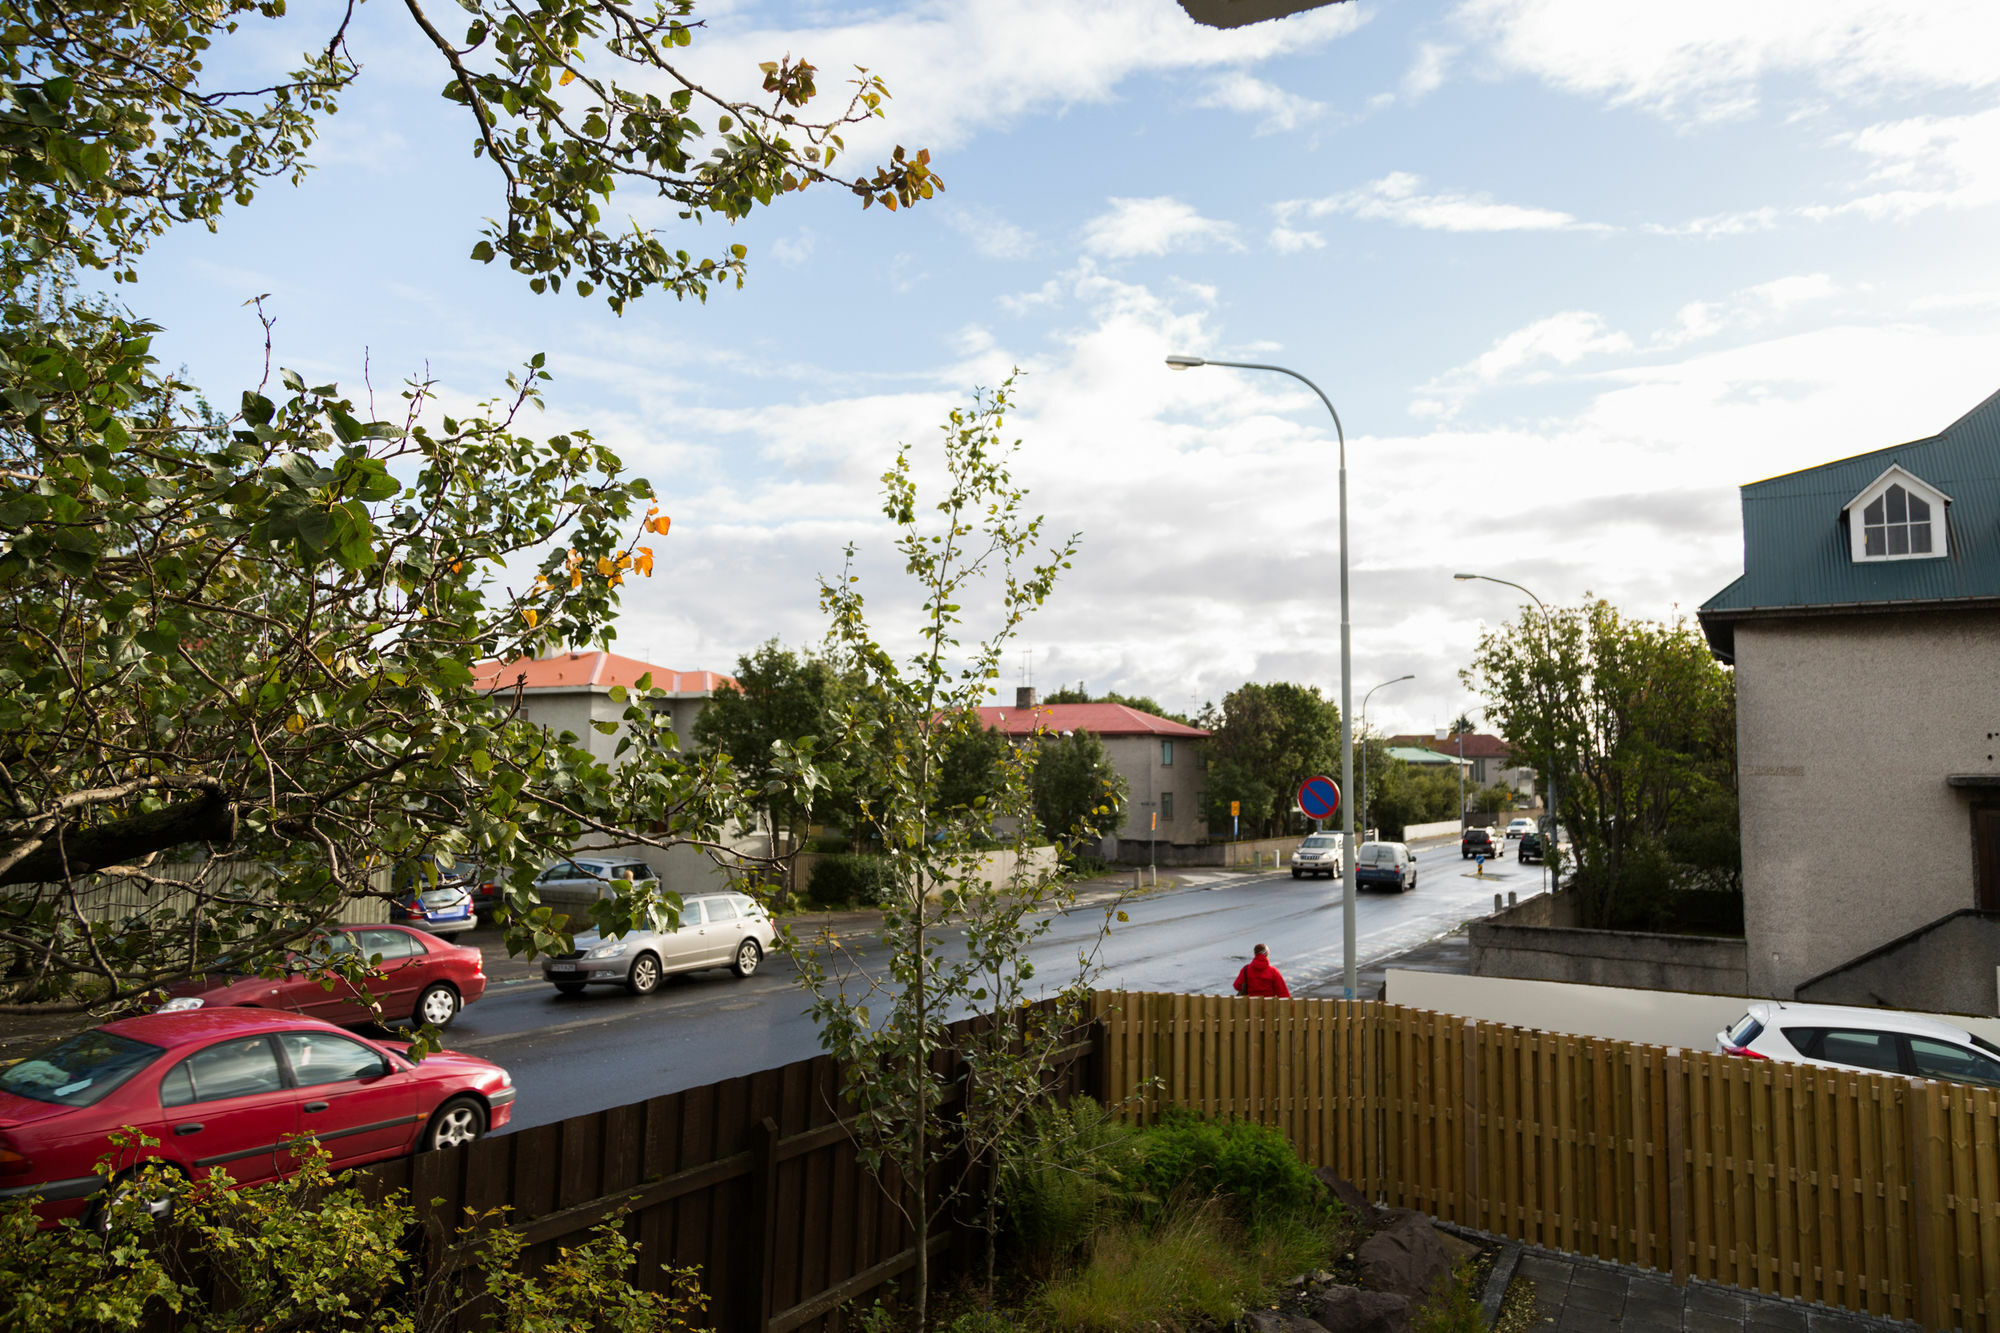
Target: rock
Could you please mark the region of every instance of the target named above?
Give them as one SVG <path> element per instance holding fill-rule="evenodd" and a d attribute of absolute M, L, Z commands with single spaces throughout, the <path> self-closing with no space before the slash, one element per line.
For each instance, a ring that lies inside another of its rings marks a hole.
<path fill-rule="evenodd" d="M 1432 1223 L 1421 1214 L 1408 1213 L 1396 1218 L 1363 1242 L 1357 1251 L 1363 1286 L 1370 1291 L 1390 1293 L 1419 1301 L 1451 1270 L 1453 1260 Z"/>
<path fill-rule="evenodd" d="M 1327 1333 L 1323 1326 L 1308 1317 L 1288 1311 L 1273 1309 L 1251 1311 L 1243 1322 L 1248 1333 Z"/>
<path fill-rule="evenodd" d="M 1316 1324 L 1327 1333 L 1408 1333 L 1411 1328 L 1411 1301 L 1404 1296 L 1336 1285 L 1309 1306 Z"/>
<path fill-rule="evenodd" d="M 1321 1167 L 1315 1173 L 1336 1199 L 1361 1226 L 1373 1230 L 1378 1224 L 1380 1211 L 1370 1202 L 1359 1188 L 1336 1174 L 1331 1168 Z"/>
<path fill-rule="evenodd" d="M 1440 1242 L 1445 1248 L 1453 1264 L 1476 1258 L 1482 1251 L 1482 1247 L 1476 1243 L 1442 1229 L 1436 1229 L 1436 1234 Z"/>

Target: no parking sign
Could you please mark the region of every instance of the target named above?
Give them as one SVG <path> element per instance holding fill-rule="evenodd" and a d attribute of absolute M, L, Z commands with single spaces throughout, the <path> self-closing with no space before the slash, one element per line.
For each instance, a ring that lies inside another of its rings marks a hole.
<path fill-rule="evenodd" d="M 1341 792 L 1332 779 L 1324 776 L 1314 776 L 1305 780 L 1298 789 L 1297 803 L 1301 811 L 1307 816 L 1316 820 L 1330 819 L 1340 806 Z"/>

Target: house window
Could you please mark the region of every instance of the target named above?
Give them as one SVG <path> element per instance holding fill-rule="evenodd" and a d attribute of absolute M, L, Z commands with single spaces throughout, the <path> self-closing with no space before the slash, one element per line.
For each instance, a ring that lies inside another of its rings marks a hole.
<path fill-rule="evenodd" d="M 1932 550 L 1932 510 L 1929 502 L 1894 484 L 1863 509 L 1864 556 L 1868 558 L 1929 554 Z"/>
<path fill-rule="evenodd" d="M 1173 744 L 1172 740 L 1161 740 L 1161 766 L 1166 767 L 1171 767 L 1174 761 Z"/>
<path fill-rule="evenodd" d="M 1163 820 L 1170 820 L 1174 818 L 1173 794 L 1169 792 L 1162 792 L 1160 796 L 1161 808 L 1161 816 Z"/>
<path fill-rule="evenodd" d="M 1949 496 L 1899 466 L 1892 466 L 1846 505 L 1845 511 L 1849 528 L 1851 558 L 1857 562 L 1939 558 L 1949 553 L 1948 520 Z"/>

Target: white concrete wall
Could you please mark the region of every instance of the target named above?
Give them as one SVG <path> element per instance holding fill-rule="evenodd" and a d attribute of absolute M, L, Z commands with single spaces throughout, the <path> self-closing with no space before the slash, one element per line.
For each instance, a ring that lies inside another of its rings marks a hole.
<path fill-rule="evenodd" d="M 1544 981 L 1481 977 L 1391 968 L 1386 972 L 1385 999 L 1393 1004 L 1541 1030 L 1707 1050 L 1714 1050 L 1716 1034 L 1745 1013 L 1751 997 L 1666 992 Z M 2000 1043 L 2000 1017 L 1926 1014 Z"/>
<path fill-rule="evenodd" d="M 1740 622 L 1735 631 L 1746 931 L 1750 990 L 1788 998 L 1797 984 L 1956 910 L 1977 905 L 1970 798 L 1945 783 L 1951 773 L 2000 773 L 1999 748 L 1989 738 L 2000 718 L 2000 612 L 1890 614 Z"/>

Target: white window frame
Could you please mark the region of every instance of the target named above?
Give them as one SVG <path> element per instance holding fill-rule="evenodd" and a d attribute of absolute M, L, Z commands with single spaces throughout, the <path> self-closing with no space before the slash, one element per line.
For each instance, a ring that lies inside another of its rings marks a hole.
<path fill-rule="evenodd" d="M 1876 563 L 1944 558 L 1949 552 L 1949 496 L 1900 466 L 1893 464 L 1844 506 L 1850 540 L 1850 556 L 1853 563 Z M 1932 542 L 1930 550 L 1925 552 L 1871 555 L 1866 553 L 1864 516 L 1867 507 L 1897 485 L 1916 498 L 1925 501 L 1931 509 Z"/>

